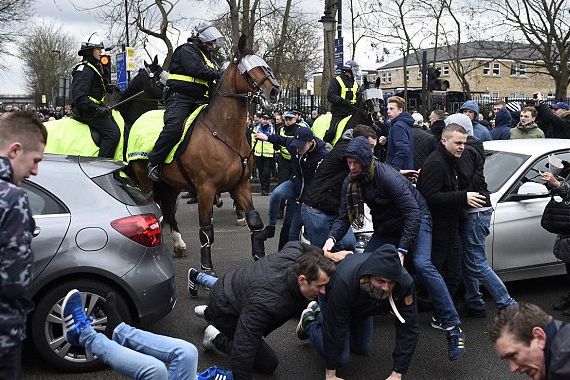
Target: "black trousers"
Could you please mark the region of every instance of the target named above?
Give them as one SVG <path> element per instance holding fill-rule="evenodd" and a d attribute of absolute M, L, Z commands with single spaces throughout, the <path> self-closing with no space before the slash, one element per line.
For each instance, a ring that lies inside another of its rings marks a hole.
<path fill-rule="evenodd" d="M 217 328 L 220 332 L 213 341 L 215 347 L 222 352 L 230 356 L 232 355 L 232 347 L 236 328 L 240 317 L 231 315 L 218 315 L 210 312 L 209 306 L 206 310 L 205 315 L 206 319 Z M 277 368 L 279 363 L 279 360 L 276 354 L 270 346 L 263 339 L 255 356 L 254 365 L 254 370 L 271 376 Z"/>
<path fill-rule="evenodd" d="M 432 263 L 441 275 L 445 282 L 451 297 L 455 299 L 462 282 L 462 251 L 458 231 L 454 236 L 442 238 L 434 237 L 432 239 Z"/>
<path fill-rule="evenodd" d="M 160 165 L 164 163 L 164 161 L 176 143 L 181 139 L 184 129 L 184 121 L 199 105 L 194 99 L 185 95 L 172 91 L 165 99 L 166 107 L 164 115 L 164 126 L 155 144 L 153 149 L 149 154 L 149 162 L 151 166 Z"/>
<path fill-rule="evenodd" d="M 21 341 L 20 343 L 4 354 L 0 355 L 0 380 L 11 380 L 20 379 L 21 375 L 21 365 L 22 345 Z"/>
<path fill-rule="evenodd" d="M 270 192 L 271 170 L 271 166 L 274 165 L 274 161 L 273 157 L 261 157 L 255 156 L 255 163 L 259 173 L 259 177 L 262 191 L 266 192 Z"/>
<path fill-rule="evenodd" d="M 338 123 L 348 115 L 334 115 L 333 113 L 331 120 L 329 127 L 329 128 L 326 132 L 323 138 L 323 141 L 330 143 L 333 141 L 336 135 Z"/>
<path fill-rule="evenodd" d="M 99 153 L 98 157 L 113 158 L 121 136 L 120 129 L 112 116 L 106 116 L 108 117 L 101 118 L 83 117 L 77 119 L 82 122 L 83 122 L 100 134 L 101 140 Z"/>
<path fill-rule="evenodd" d="M 292 163 L 290 159 L 288 160 L 282 157 L 283 156 L 278 156 L 277 160 L 278 166 L 278 183 L 280 184 L 290 179 L 292 175 Z"/>

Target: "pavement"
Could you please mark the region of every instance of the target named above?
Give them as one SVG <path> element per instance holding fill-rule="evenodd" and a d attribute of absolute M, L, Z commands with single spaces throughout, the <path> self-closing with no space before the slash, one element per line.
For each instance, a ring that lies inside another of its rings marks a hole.
<path fill-rule="evenodd" d="M 510 374 L 506 365 L 497 358 L 486 331 L 496 310 L 490 302 L 486 319 L 464 319 L 462 327 L 466 335 L 466 355 L 455 363 L 447 360 L 447 344 L 444 333 L 430 327 L 431 313 L 425 312 L 420 313 L 421 329 L 419 342 L 408 373 L 404 378 L 418 380 L 447 379 L 451 380 L 462 379 L 521 379 L 519 375 Z M 189 299 L 186 287 L 186 274 L 190 266 L 199 267 L 199 250 L 197 205 L 187 205 L 184 199 L 179 199 L 178 219 L 182 234 L 190 249 L 188 257 L 175 259 L 178 301 L 173 311 L 162 320 L 145 328 L 152 332 L 185 339 L 195 344 L 199 349 L 199 371 L 213 365 L 230 369 L 229 357 L 217 352 L 204 352 L 201 343 L 206 322 L 193 314 L 194 307 L 207 302 L 208 292 L 200 289 L 199 298 Z M 299 341 L 295 333 L 297 319 L 292 319 L 267 337 L 267 341 L 280 358 L 280 364 L 273 377 L 254 375 L 254 379 L 324 379 L 324 362 L 308 343 Z M 215 268 L 220 275 L 235 267 L 252 262 L 249 232 L 247 227 L 237 226 L 229 194 L 223 194 L 224 207 L 214 209 L 215 241 L 213 247 L 213 257 Z M 374 318 L 374 339 L 371 353 L 367 356 L 352 355 L 349 364 L 338 372 L 344 379 L 385 379 L 392 370 L 391 356 L 394 345 L 394 318 L 386 315 Z M 521 281 L 507 284 L 511 295 L 517 299 L 535 303 L 551 313 L 550 305 L 555 303 L 569 288 L 564 276 L 544 279 Z M 32 346 L 28 345 L 24 351 L 24 368 L 23 379 L 123 379 L 120 375 L 109 369 L 86 374 L 63 374 L 45 364 Z M 254 197 L 254 204 L 266 220 L 268 197 L 263 197 L 257 193 Z M 273 238 L 266 245 L 266 252 L 276 252 L 278 238 Z M 172 244 L 167 230 L 163 235 L 171 253 Z M 564 319 L 559 312 L 552 312 L 556 318 Z"/>

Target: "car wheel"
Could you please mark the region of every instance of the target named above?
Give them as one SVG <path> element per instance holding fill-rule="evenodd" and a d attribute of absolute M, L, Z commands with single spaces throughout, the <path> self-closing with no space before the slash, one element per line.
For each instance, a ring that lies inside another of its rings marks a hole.
<path fill-rule="evenodd" d="M 105 332 L 107 318 L 103 309 L 106 295 L 111 291 L 116 291 L 116 304 L 123 321 L 128 323 L 132 320 L 128 306 L 124 298 L 114 289 L 105 283 L 94 280 L 76 280 L 62 284 L 47 292 L 36 300 L 36 307 L 32 317 L 31 330 L 32 338 L 39 353 L 48 363 L 61 370 L 68 372 L 82 372 L 91 371 L 99 368 L 103 365 L 95 355 L 87 352 L 82 348 L 73 346 L 64 339 L 63 332 L 63 319 L 61 306 L 64 298 L 71 289 L 78 289 L 81 293 L 87 316 L 93 316 L 92 327 L 99 332 Z"/>

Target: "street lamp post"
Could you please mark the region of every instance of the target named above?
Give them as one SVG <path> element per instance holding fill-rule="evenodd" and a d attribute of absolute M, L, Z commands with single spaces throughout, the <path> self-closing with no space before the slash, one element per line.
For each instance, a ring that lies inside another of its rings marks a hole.
<path fill-rule="evenodd" d="M 328 85 L 334 76 L 334 38 L 335 24 L 336 20 L 331 9 L 333 7 L 325 5 L 325 9 L 324 14 L 319 21 L 323 24 L 324 37 L 323 66 L 323 70 L 321 80 L 320 106 L 330 110 L 327 98 Z"/>

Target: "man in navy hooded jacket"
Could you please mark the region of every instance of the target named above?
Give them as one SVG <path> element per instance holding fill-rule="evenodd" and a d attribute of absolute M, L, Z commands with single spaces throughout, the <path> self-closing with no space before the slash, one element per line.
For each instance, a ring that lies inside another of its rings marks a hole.
<path fill-rule="evenodd" d="M 505 108 L 501 108 L 497 113 L 495 117 L 495 126 L 490 133 L 493 140 L 510 140 L 510 134 L 512 118 L 510 112 Z"/>
<path fill-rule="evenodd" d="M 461 105 L 459 112 L 464 114 L 468 116 L 472 123 L 473 129 L 473 133 L 475 138 L 480 141 L 488 141 L 492 140 L 489 130 L 478 122 L 479 118 L 479 107 L 477 103 L 472 100 L 468 100 Z"/>
<path fill-rule="evenodd" d="M 387 142 L 386 162 L 398 170 L 407 169 L 414 169 L 414 159 L 413 154 L 414 140 L 412 130 L 415 121 L 409 113 L 404 111 L 406 104 L 405 100 L 397 95 L 388 99 L 387 113 L 390 120 L 390 127 Z"/>
<path fill-rule="evenodd" d="M 391 379 L 398 379 L 406 373 L 415 350 L 419 334 L 419 326 L 418 313 L 415 301 L 415 290 L 413 280 L 401 265 L 396 249 L 393 245 L 384 245 L 372 252 L 356 255 L 347 255 L 336 267 L 336 271 L 325 289 L 325 294 L 318 297 L 319 312 L 309 308 L 302 315 L 301 327 L 308 336 L 311 343 L 326 361 L 326 379 L 336 379 L 336 369 L 348 363 L 350 352 L 363 355 L 368 354 L 371 348 L 373 332 L 373 315 L 384 314 L 391 311 L 395 314 L 396 342 L 392 355 L 393 361 Z"/>

